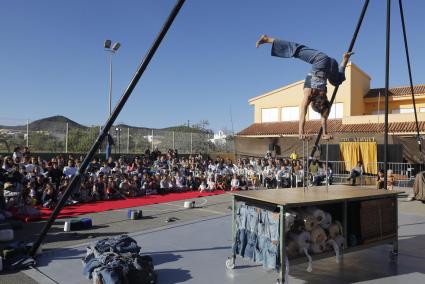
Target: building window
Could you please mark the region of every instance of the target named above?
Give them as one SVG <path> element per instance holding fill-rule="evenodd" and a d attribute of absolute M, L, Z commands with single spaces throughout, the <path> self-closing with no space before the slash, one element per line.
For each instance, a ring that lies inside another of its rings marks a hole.
<path fill-rule="evenodd" d="M 293 106 L 295 107 L 283 107 L 282 110 L 282 121 L 298 121 L 299 119 L 299 107 Z"/>
<path fill-rule="evenodd" d="M 329 114 L 329 119 L 338 119 L 343 118 L 343 103 L 334 103 L 331 109 L 330 116 Z"/>
<path fill-rule="evenodd" d="M 308 116 L 309 120 L 317 120 L 321 118 L 321 115 L 313 110 L 311 107 L 311 104 L 309 107 Z"/>
<path fill-rule="evenodd" d="M 343 103 L 334 103 L 332 107 L 331 106 L 331 111 L 328 118 L 331 119 L 338 119 L 343 118 Z M 321 118 L 321 115 L 313 110 L 310 105 L 309 107 L 309 120 L 317 120 Z"/>
<path fill-rule="evenodd" d="M 392 114 L 399 114 L 408 113 L 412 113 L 414 112 L 413 108 L 400 108 L 398 109 L 394 109 L 392 110 Z"/>
<path fill-rule="evenodd" d="M 373 116 L 374 115 L 378 115 L 385 114 L 385 111 L 381 109 L 382 110 L 376 110 L 372 111 Z"/>
<path fill-rule="evenodd" d="M 266 109 L 262 109 L 262 122 L 273 122 L 278 121 L 278 108 L 270 108 Z"/>

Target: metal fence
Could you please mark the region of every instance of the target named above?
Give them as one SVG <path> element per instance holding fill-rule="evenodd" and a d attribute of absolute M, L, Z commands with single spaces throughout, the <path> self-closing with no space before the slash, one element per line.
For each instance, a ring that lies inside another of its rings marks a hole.
<path fill-rule="evenodd" d="M 44 123 L 42 125 L 23 120 L 9 120 L 7 121 L 0 119 L 0 152 L 12 152 L 16 146 L 28 146 L 32 152 L 71 153 L 83 153 L 88 151 L 95 140 L 98 136 L 101 130 L 100 126 L 80 127 L 67 122 Z M 225 139 L 214 139 L 213 134 L 198 132 L 167 131 L 155 129 L 120 126 L 115 126 L 111 128 L 110 134 L 113 138 L 114 142 L 113 153 L 120 154 L 126 154 L 143 153 L 147 149 L 152 150 L 156 148 L 163 152 L 169 149 L 177 149 L 180 154 L 221 152 L 224 153 L 235 153 L 233 136 Z M 101 147 L 100 152 L 104 152 L 106 146 L 104 142 Z M 20 125 L 18 126 L 7 126 L 9 125 Z"/>
<path fill-rule="evenodd" d="M 388 162 L 388 170 L 391 170 L 394 177 L 396 186 L 410 186 L 413 181 L 415 177 L 415 170 L 412 164 L 408 163 L 400 163 Z M 329 165 L 332 169 L 333 181 L 336 184 L 343 183 L 347 183 L 347 179 L 350 175 L 351 169 L 350 162 L 344 161 L 328 161 Z M 384 169 L 384 162 L 377 162 L 373 163 L 369 163 L 365 168 L 367 169 L 359 178 L 359 183 L 362 185 L 370 185 L 374 184 L 377 178 L 377 174 L 380 169 Z M 325 163 L 325 160 L 320 162 Z"/>

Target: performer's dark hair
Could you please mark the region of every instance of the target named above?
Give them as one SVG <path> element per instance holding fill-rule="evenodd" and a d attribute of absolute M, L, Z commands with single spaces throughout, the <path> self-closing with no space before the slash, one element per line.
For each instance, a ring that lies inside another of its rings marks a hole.
<path fill-rule="evenodd" d="M 330 108 L 330 102 L 329 102 L 325 92 L 317 90 L 313 90 L 313 95 L 311 99 L 311 106 L 313 110 L 321 114 L 322 115 L 327 112 Z"/>

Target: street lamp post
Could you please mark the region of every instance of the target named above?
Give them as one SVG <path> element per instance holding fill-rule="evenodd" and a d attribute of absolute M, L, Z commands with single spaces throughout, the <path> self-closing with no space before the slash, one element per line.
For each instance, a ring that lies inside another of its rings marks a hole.
<path fill-rule="evenodd" d="M 117 127 L 115 130 L 116 130 L 116 134 L 118 146 L 118 155 L 122 154 L 121 153 L 120 151 L 121 133 L 122 129 Z"/>
<path fill-rule="evenodd" d="M 111 40 L 107 39 L 106 41 L 105 39 L 104 45 L 105 51 L 109 52 L 109 101 L 108 99 L 109 107 L 109 116 L 111 116 L 112 112 L 112 55 L 116 53 L 116 51 L 120 48 L 120 44 L 121 43 L 117 42 L 112 45 L 112 44 Z M 110 144 L 109 147 L 111 146 Z"/>
<path fill-rule="evenodd" d="M 107 39 L 109 40 L 105 40 L 104 45 L 105 51 L 109 52 L 109 115 L 111 115 L 112 111 L 112 55 L 116 53 L 116 51 L 120 48 L 120 44 L 121 43 L 117 42 L 112 45 L 112 44 L 111 40 Z"/>

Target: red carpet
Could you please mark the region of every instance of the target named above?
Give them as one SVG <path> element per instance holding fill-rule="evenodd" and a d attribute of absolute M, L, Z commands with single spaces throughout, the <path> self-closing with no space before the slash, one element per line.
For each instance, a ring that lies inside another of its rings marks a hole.
<path fill-rule="evenodd" d="M 91 213 L 101 212 L 111 210 L 127 208 L 140 206 L 154 204 L 170 202 L 180 200 L 202 197 L 223 194 L 224 191 L 217 190 L 213 192 L 208 192 L 202 193 L 196 192 L 171 193 L 163 195 L 150 195 L 141 197 L 131 198 L 123 200 L 100 201 L 89 203 L 70 205 L 64 207 L 58 216 L 58 218 L 74 217 L 75 216 Z M 41 209 L 42 216 L 41 217 L 42 220 L 48 219 L 52 212 L 52 210 L 45 209 Z"/>

